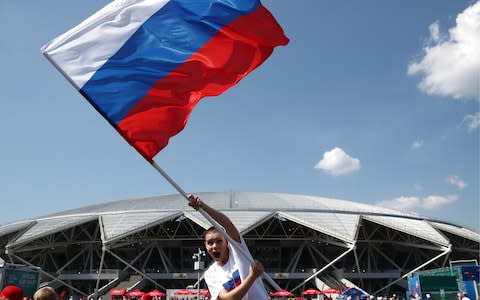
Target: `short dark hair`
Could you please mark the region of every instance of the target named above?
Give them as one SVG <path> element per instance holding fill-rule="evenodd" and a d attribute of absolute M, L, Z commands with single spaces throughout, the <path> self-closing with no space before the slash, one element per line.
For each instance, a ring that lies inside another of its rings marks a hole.
<path fill-rule="evenodd" d="M 203 236 L 205 238 L 207 234 L 214 231 L 218 231 L 218 229 L 214 226 L 212 226 L 210 227 L 204 231 Z"/>

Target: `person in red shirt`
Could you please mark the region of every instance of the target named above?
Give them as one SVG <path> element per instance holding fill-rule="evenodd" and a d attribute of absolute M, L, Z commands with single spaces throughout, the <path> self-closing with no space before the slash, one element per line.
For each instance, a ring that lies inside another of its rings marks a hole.
<path fill-rule="evenodd" d="M 23 298 L 23 292 L 21 288 L 13 285 L 8 285 L 10 286 L 5 286 L 1 292 L 0 293 L 0 300 L 8 299 L 9 300 L 22 300 Z"/>

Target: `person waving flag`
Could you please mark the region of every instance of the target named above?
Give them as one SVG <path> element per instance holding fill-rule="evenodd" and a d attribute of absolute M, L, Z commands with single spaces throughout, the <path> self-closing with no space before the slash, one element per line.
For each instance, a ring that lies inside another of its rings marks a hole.
<path fill-rule="evenodd" d="M 289 44 L 280 26 L 266 8 L 256 0 L 115 0 L 77 26 L 46 44 L 41 50 L 48 59 L 122 136 L 131 145 L 146 159 L 151 163 L 154 156 L 168 144 L 169 139 L 183 129 L 193 108 L 203 97 L 218 95 L 237 83 L 269 57 L 276 46 Z"/>
<path fill-rule="evenodd" d="M 46 44 L 42 49 L 45 56 L 119 133 L 131 145 L 189 201 L 187 193 L 154 162 L 153 157 L 168 144 L 170 138 L 180 132 L 185 126 L 192 110 L 203 97 L 219 95 L 237 83 L 267 59 L 276 46 L 289 44 L 280 26 L 266 8 L 257 0 L 115 0 L 75 27 Z M 199 206 L 198 211 L 221 232 L 236 251 L 249 261 L 253 258 L 231 238 L 211 216 Z M 264 272 L 265 277 L 275 289 L 279 289 L 278 285 Z"/>

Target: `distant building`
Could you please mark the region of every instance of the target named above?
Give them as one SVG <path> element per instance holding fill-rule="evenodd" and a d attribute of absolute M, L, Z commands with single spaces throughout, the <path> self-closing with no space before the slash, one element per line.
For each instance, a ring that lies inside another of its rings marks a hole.
<path fill-rule="evenodd" d="M 480 247 L 480 236 L 477 232 L 439 220 L 433 220 L 381 207 L 348 201 L 312 196 L 272 193 L 227 192 L 223 193 L 198 193 L 202 200 L 227 214 L 241 231 L 254 256 L 262 261 L 268 274 L 283 288 L 292 289 L 305 283 L 305 287 L 315 285 L 315 277 L 331 287 L 341 287 L 340 279 L 345 278 L 370 293 L 383 289 L 382 294 L 404 293 L 408 282 L 400 278 L 416 268 L 438 268 L 446 266 L 450 260 L 477 259 Z M 0 247 L 6 251 L 0 255 L 6 262 L 39 266 L 43 269 L 42 283 L 69 290 L 69 295 L 90 295 L 98 288 L 99 296 L 114 287 L 149 289 L 183 288 L 196 282 L 199 275 L 194 269 L 193 254 L 203 247 L 202 232 L 211 225 L 197 212 L 191 209 L 179 194 L 146 198 L 117 201 L 70 210 L 39 218 L 0 226 Z M 325 269 L 306 283 L 305 280 L 321 269 Z"/>

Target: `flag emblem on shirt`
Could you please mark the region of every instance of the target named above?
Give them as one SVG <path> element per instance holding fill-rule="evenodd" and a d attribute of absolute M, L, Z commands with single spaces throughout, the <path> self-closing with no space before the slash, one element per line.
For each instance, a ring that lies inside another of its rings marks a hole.
<path fill-rule="evenodd" d="M 232 274 L 232 278 L 223 284 L 223 288 L 224 286 L 225 290 L 230 291 L 232 290 L 236 287 L 241 284 L 241 280 L 240 275 L 238 270 L 237 270 Z"/>

